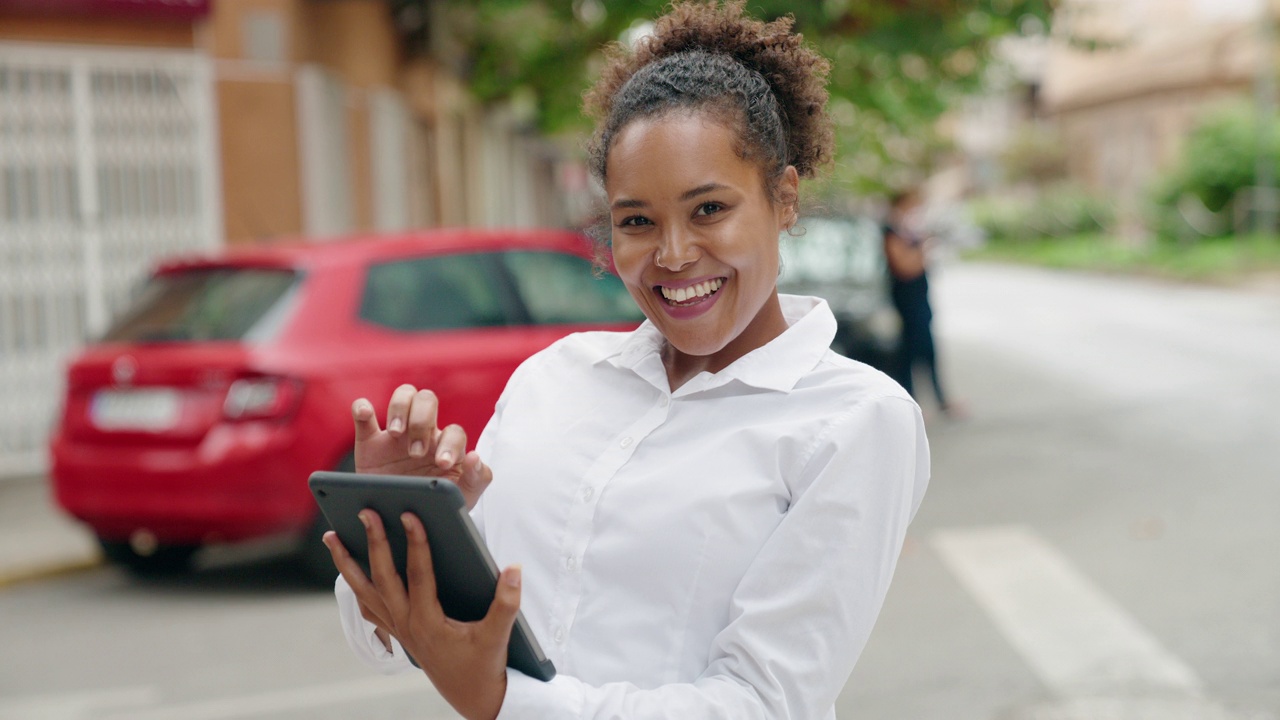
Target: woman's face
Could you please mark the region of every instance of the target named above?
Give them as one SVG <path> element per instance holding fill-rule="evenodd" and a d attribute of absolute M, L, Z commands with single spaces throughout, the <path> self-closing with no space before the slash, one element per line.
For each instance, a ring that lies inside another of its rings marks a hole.
<path fill-rule="evenodd" d="M 787 328 L 777 300 L 776 282 L 779 269 L 778 236 L 795 221 L 792 206 L 771 201 L 760 167 L 735 152 L 736 133 L 706 114 L 678 112 L 631 122 L 616 134 L 607 158 L 606 187 L 611 218 L 613 255 L 616 269 L 637 303 L 677 353 L 706 358 L 713 373 L 767 342 Z M 799 176 L 789 166 L 782 180 L 781 193 L 794 197 Z"/>

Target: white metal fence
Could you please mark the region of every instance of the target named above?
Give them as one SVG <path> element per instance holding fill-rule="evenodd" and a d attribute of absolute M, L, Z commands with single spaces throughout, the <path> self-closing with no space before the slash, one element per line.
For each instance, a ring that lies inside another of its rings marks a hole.
<path fill-rule="evenodd" d="M 47 433 L 58 411 L 66 359 L 87 339 L 99 333 L 128 300 L 134 287 L 157 257 L 181 251 L 217 247 L 222 241 L 211 68 L 208 60 L 186 52 L 144 52 L 0 42 L 0 409 L 0 478 L 43 471 Z"/>

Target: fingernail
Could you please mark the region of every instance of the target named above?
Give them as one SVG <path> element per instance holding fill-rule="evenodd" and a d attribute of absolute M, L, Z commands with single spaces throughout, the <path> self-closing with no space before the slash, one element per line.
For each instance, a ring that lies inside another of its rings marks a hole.
<path fill-rule="evenodd" d="M 412 528 L 411 529 L 410 513 L 402 513 L 401 518 L 402 524 L 406 531 L 407 532 L 411 532 Z"/>
<path fill-rule="evenodd" d="M 391 420 L 388 428 L 390 432 L 395 433 L 400 433 L 403 429 L 403 422 L 400 418 L 396 417 Z"/>
<path fill-rule="evenodd" d="M 439 462 L 447 465 L 452 464 L 453 458 L 452 454 L 448 451 L 443 451 L 439 456 Z"/>
<path fill-rule="evenodd" d="M 506 570 L 503 576 L 504 583 L 510 587 L 515 588 L 519 588 L 521 584 L 522 567 L 519 565 L 514 565 Z"/>
<path fill-rule="evenodd" d="M 411 445 L 409 451 L 410 455 L 416 457 L 422 457 L 425 453 L 425 449 L 423 443 L 420 441 L 414 441 Z"/>
<path fill-rule="evenodd" d="M 367 512 L 362 512 L 357 515 L 366 529 L 371 529 L 371 521 L 369 517 Z"/>

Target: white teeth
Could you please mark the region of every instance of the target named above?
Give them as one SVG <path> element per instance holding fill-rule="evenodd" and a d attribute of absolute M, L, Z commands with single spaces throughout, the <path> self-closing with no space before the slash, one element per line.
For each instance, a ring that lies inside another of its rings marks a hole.
<path fill-rule="evenodd" d="M 675 289 L 659 287 L 663 297 L 672 302 L 681 303 L 697 298 L 705 297 L 715 292 L 722 287 L 724 281 L 719 279 L 705 281 L 694 286 L 685 288 Z"/>

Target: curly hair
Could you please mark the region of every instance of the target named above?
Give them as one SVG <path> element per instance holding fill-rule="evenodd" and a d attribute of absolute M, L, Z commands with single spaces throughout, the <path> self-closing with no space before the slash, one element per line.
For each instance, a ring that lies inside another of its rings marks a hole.
<path fill-rule="evenodd" d="M 680 0 L 655 22 L 654 32 L 637 43 L 633 51 L 617 42 L 607 48 L 608 61 L 597 84 L 585 94 L 585 111 L 597 121 L 597 131 L 588 149 L 590 171 L 600 182 L 605 182 L 608 151 L 617 135 L 629 122 L 679 109 L 715 112 L 737 131 L 740 156 L 761 163 L 767 187 L 772 197 L 787 165 L 794 166 L 801 177 L 812 177 L 818 168 L 830 161 L 833 151 L 833 131 L 825 107 L 829 96 L 825 87 L 830 65 L 826 59 L 803 43 L 803 36 L 792 31 L 793 18 L 783 17 L 768 23 L 744 15 L 745 0 L 699 2 Z"/>

